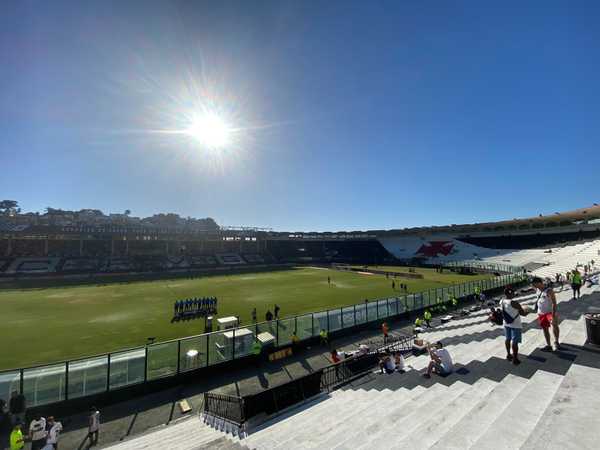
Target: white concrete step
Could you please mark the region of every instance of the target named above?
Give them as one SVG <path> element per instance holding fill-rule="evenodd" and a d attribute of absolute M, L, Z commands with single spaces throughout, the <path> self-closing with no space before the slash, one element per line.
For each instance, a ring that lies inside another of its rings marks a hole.
<path fill-rule="evenodd" d="M 346 404 L 368 394 L 364 391 L 356 392 L 354 396 L 349 394 L 351 391 L 338 390 L 330 393 L 330 397 L 315 404 L 312 402 L 291 410 L 282 416 L 278 416 L 262 425 L 257 429 L 252 431 L 250 435 L 241 441 L 247 445 L 254 445 L 259 446 L 268 444 L 271 447 L 279 444 L 279 440 L 284 439 L 288 436 L 292 435 L 296 430 L 305 427 L 305 424 L 313 421 L 315 417 L 327 417 Z M 274 435 L 278 439 L 273 439 Z"/>
<path fill-rule="evenodd" d="M 537 371 L 528 381 L 517 397 L 512 400 L 488 427 L 487 430 L 468 448 L 479 449 L 483 448 L 490 449 L 518 449 L 526 440 L 555 394 L 562 380 L 563 376 L 543 371 Z"/>
<path fill-rule="evenodd" d="M 362 405 L 367 397 L 371 398 L 379 396 L 385 396 L 385 394 L 378 391 L 371 393 L 361 390 L 354 391 L 350 390 L 343 391 L 335 391 L 338 395 L 326 400 L 326 404 L 317 406 L 323 406 L 317 410 L 313 408 L 309 408 L 297 414 L 293 414 L 293 410 L 283 421 L 279 422 L 275 419 L 274 425 L 266 427 L 262 427 L 251 434 L 243 441 L 259 447 L 268 445 L 268 448 L 275 448 L 290 437 L 296 434 L 300 430 L 308 429 L 315 421 L 318 422 L 333 417 L 337 417 L 340 410 L 344 411 L 350 409 L 355 408 L 357 404 Z"/>
<path fill-rule="evenodd" d="M 435 408 L 427 413 L 430 413 L 421 419 L 412 430 L 409 428 L 407 434 L 396 434 L 391 437 L 390 442 L 394 448 L 413 449 L 429 449 L 443 435 L 459 421 L 483 398 L 487 396 L 498 383 L 483 377 L 464 392 L 449 403 L 443 408 Z"/>
<path fill-rule="evenodd" d="M 544 414 L 546 409 L 553 399 L 563 380 L 563 376 L 541 370 L 538 370 L 527 382 L 518 396 L 512 400 L 488 427 L 486 431 L 482 433 L 480 437 L 472 443 L 469 448 L 480 448 L 485 445 L 489 448 L 497 449 L 512 448 L 519 448 L 529 437 L 540 419 Z M 581 321 L 563 320 L 564 342 L 568 342 L 576 336 L 580 335 L 580 327 Z"/>
<path fill-rule="evenodd" d="M 428 400 L 423 402 L 409 411 L 404 411 L 402 416 L 398 417 L 391 417 L 391 423 L 384 420 L 379 422 L 375 433 L 366 428 L 361 440 L 347 441 L 335 448 L 339 450 L 343 449 L 372 448 L 388 448 L 391 436 L 390 430 L 412 430 L 421 423 L 434 411 L 446 408 L 448 404 L 466 392 L 472 386 L 458 381 L 447 387 L 443 387 L 437 395 L 428 397 Z M 430 389 L 439 385 L 435 384 Z"/>
<path fill-rule="evenodd" d="M 328 433 L 334 429 L 339 433 L 339 429 L 356 420 L 361 420 L 366 414 L 371 415 L 374 410 L 385 405 L 396 404 L 400 405 L 406 401 L 405 396 L 408 396 L 410 391 L 402 389 L 395 394 L 391 391 L 387 390 L 379 391 L 375 390 L 363 391 L 366 394 L 359 398 L 361 399 L 350 403 L 346 408 L 337 408 L 335 412 L 327 417 L 316 418 L 309 427 L 298 432 L 293 439 L 288 438 L 275 448 L 285 448 L 289 445 L 291 445 L 293 440 L 298 440 L 302 441 L 304 446 L 308 448 L 312 445 L 314 439 L 326 439 Z"/>
<path fill-rule="evenodd" d="M 455 424 L 442 436 L 438 437 L 438 441 L 432 444 L 431 448 L 438 450 L 453 449 L 463 449 L 468 448 L 479 438 L 480 434 L 478 430 L 488 428 L 498 415 L 500 415 L 511 401 L 518 396 L 527 383 L 526 379 L 513 375 L 509 374 L 490 391 L 488 395 L 481 399 Z"/>
<path fill-rule="evenodd" d="M 362 430 L 368 428 L 378 420 L 383 417 L 391 411 L 407 407 L 413 404 L 412 401 L 416 398 L 426 396 L 426 388 L 419 386 L 414 389 L 408 390 L 403 388 L 396 391 L 384 390 L 387 398 L 382 399 L 378 402 L 368 401 L 363 409 L 341 420 L 336 420 L 334 424 L 328 424 L 325 428 L 321 427 L 315 434 L 316 439 L 311 439 L 304 442 L 303 448 L 332 448 L 345 439 L 352 440 L 355 433 L 362 433 Z M 325 435 L 325 439 L 321 438 Z"/>
<path fill-rule="evenodd" d="M 556 394 L 522 448 L 527 449 L 568 448 L 596 448 L 598 444 L 597 436 L 590 430 L 596 430 L 598 422 L 596 411 L 600 410 L 600 398 L 597 394 L 600 390 L 600 354 L 583 350 L 579 354 L 560 384 Z M 586 341 L 585 321 L 582 317 L 564 343 L 582 346 Z M 549 443 L 547 436 L 553 436 Z"/>
<path fill-rule="evenodd" d="M 153 429 L 149 432 L 140 436 L 119 443 L 105 448 L 112 450 L 156 450 L 160 449 L 181 450 L 193 450 L 203 445 L 207 444 L 224 436 L 224 434 L 202 423 L 198 416 L 193 416 L 182 420 L 172 425 L 164 426 Z"/>

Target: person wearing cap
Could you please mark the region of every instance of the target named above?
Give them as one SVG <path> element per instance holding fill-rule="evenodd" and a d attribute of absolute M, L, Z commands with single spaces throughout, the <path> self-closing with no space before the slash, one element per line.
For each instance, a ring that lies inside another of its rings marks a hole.
<path fill-rule="evenodd" d="M 90 407 L 90 414 L 88 420 L 88 435 L 86 439 L 87 441 L 89 438 L 89 447 L 95 446 L 97 444 L 98 440 L 100 424 L 100 412 L 94 407 Z"/>
<path fill-rule="evenodd" d="M 518 346 L 522 340 L 522 322 L 520 316 L 525 315 L 525 312 L 520 303 L 514 300 L 515 293 L 512 287 L 507 287 L 504 292 L 505 298 L 501 300 L 500 305 L 501 306 L 506 338 L 505 343 L 507 354 L 506 359 L 516 365 L 520 364 L 520 361 L 518 357 Z"/>

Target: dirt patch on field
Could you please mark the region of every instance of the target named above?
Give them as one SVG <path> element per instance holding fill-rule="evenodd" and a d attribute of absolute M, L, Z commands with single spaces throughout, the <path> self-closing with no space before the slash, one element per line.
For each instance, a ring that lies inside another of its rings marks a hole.
<path fill-rule="evenodd" d="M 56 298 L 60 299 L 69 298 L 73 297 L 75 294 L 71 292 L 62 292 L 64 293 L 59 293 L 47 295 L 46 297 L 49 298 Z"/>
<path fill-rule="evenodd" d="M 375 275 L 371 272 L 367 272 L 360 271 L 356 272 L 359 274 L 366 275 Z"/>
<path fill-rule="evenodd" d="M 106 315 L 89 320 L 88 323 L 110 323 L 118 321 L 126 320 L 133 316 L 133 314 L 128 312 L 123 312 L 121 313 L 115 313 Z"/>

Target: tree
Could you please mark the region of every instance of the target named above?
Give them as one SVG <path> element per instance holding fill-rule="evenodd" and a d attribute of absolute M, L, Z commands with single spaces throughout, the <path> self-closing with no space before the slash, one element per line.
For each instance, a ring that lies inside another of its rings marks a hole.
<path fill-rule="evenodd" d="M 125 216 L 129 216 L 131 213 L 132 212 L 128 209 L 126 209 L 124 213 Z"/>
<path fill-rule="evenodd" d="M 6 215 L 12 215 L 16 214 L 20 212 L 20 208 L 18 206 L 18 201 L 12 200 L 1 200 L 0 203 L 0 213 Z"/>

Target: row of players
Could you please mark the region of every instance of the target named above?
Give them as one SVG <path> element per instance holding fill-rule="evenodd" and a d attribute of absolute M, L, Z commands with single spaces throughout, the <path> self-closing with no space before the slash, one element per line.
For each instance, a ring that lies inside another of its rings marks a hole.
<path fill-rule="evenodd" d="M 208 297 L 198 298 L 194 297 L 183 300 L 178 300 L 174 302 L 174 315 L 178 316 L 177 315 L 190 312 L 191 313 L 216 313 L 217 307 L 217 297 Z"/>

